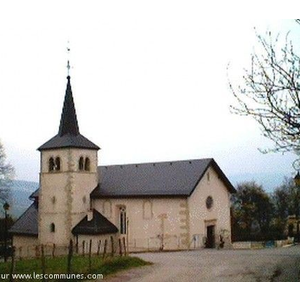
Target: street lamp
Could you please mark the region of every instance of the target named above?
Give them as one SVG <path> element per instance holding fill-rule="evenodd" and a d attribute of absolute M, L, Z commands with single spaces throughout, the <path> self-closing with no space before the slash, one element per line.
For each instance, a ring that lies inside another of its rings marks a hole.
<path fill-rule="evenodd" d="M 296 213 L 297 235 L 297 242 L 299 242 L 299 199 L 297 199 L 296 203 Z M 297 198 L 299 197 L 300 180 L 300 177 L 299 170 L 294 178 L 294 182 L 297 190 Z"/>
<path fill-rule="evenodd" d="M 7 213 L 9 209 L 10 206 L 9 205 L 6 201 L 3 206 L 3 207 L 5 214 L 5 221 L 4 238 L 4 261 L 7 262 L 7 241 L 8 225 L 8 213 Z"/>

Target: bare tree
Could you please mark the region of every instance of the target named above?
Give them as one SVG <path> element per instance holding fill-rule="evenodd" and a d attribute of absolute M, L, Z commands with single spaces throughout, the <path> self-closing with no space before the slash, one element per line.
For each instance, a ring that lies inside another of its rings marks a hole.
<path fill-rule="evenodd" d="M 234 96 L 237 100 L 237 104 L 231 107 L 232 112 L 240 115 L 251 116 L 258 122 L 262 130 L 264 136 L 272 140 L 275 144 L 274 149 L 264 149 L 263 152 L 283 152 L 294 151 L 299 154 L 300 152 L 300 98 L 299 94 L 300 90 L 300 58 L 294 51 L 293 44 L 287 33 L 284 44 L 280 41 L 279 36 L 273 37 L 270 31 L 264 36 L 257 34 L 258 44 L 259 48 L 252 53 L 251 58 L 251 66 L 244 70 L 242 85 L 234 86 L 230 81 L 229 84 Z"/>
<path fill-rule="evenodd" d="M 7 202 L 10 196 L 10 193 L 12 181 L 14 174 L 14 170 L 12 166 L 8 163 L 6 161 L 6 157 L 4 148 L 1 142 L 0 143 L 0 204 L 2 203 L 3 204 Z M 2 204 L 0 207 L 2 208 Z"/>

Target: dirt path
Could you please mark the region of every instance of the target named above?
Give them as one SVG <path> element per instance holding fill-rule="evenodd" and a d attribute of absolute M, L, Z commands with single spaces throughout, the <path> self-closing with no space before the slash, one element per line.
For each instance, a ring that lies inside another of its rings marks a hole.
<path fill-rule="evenodd" d="M 195 281 L 199 282 L 208 281 L 286 281 L 300 281 L 300 245 L 287 248 L 282 248 L 255 250 L 206 250 L 178 252 L 158 253 L 150 253 L 136 254 L 136 256 L 153 263 L 153 265 L 127 271 L 106 279 L 108 281 L 132 281 L 136 282 L 141 281 L 148 282 L 159 281 Z"/>

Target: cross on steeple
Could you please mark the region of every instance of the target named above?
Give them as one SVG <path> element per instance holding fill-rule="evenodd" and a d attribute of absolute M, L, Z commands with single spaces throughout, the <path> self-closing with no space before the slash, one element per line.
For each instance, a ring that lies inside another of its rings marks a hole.
<path fill-rule="evenodd" d="M 67 70 L 68 76 L 69 78 L 70 75 L 70 67 L 71 69 L 69 59 L 67 62 L 67 68 L 68 72 Z"/>
<path fill-rule="evenodd" d="M 68 59 L 67 64 L 67 70 L 68 78 L 70 75 L 70 70 L 71 68 L 70 64 L 70 60 Z M 67 51 L 68 57 L 70 56 L 70 51 L 69 40 L 68 42 Z"/>

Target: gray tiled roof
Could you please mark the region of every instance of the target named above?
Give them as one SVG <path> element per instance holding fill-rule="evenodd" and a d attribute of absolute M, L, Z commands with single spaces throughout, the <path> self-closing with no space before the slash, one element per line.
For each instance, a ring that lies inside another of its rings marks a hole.
<path fill-rule="evenodd" d="M 58 148 L 75 148 L 92 149 L 99 150 L 100 148 L 96 145 L 83 136 L 83 135 L 79 134 L 75 136 L 70 134 L 66 134 L 62 136 L 58 134 L 52 138 L 37 149 L 40 151 L 43 150 L 48 150 Z"/>
<path fill-rule="evenodd" d="M 222 171 L 213 159 L 202 159 L 181 161 L 139 164 L 120 165 L 110 166 L 104 166 L 98 167 L 98 173 L 100 173 L 101 183 L 91 192 L 91 198 L 120 197 L 129 197 L 162 196 L 166 197 L 183 196 L 185 197 L 190 196 L 210 165 L 214 168 L 230 192 L 235 192 L 235 189 Z"/>
<path fill-rule="evenodd" d="M 35 190 L 29 197 L 30 200 L 37 200 L 37 199 L 39 195 L 39 188 Z"/>
<path fill-rule="evenodd" d="M 72 233 L 76 235 L 79 234 L 92 234 L 90 235 L 99 234 L 105 234 L 114 233 L 118 232 L 118 228 L 100 213 L 96 210 L 94 208 L 93 213 L 93 217 L 89 222 L 87 216 L 86 216 L 72 229 Z"/>
<path fill-rule="evenodd" d="M 10 229 L 9 232 L 15 234 L 28 235 L 37 236 L 38 234 L 38 213 L 37 204 L 33 203 L 21 216 L 14 224 Z"/>
<path fill-rule="evenodd" d="M 201 180 L 209 166 L 213 167 L 222 181 L 231 193 L 235 193 L 236 190 L 214 160 L 211 158 L 207 159 L 203 159 L 167 162 L 122 165 L 104 166 L 98 167 L 98 171 L 101 182 L 90 194 L 91 198 L 120 197 L 132 197 L 163 196 L 168 197 L 181 196 L 186 197 L 191 195 L 200 180 Z M 38 190 L 33 193 L 34 197 L 38 197 Z"/>

